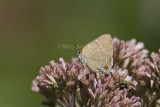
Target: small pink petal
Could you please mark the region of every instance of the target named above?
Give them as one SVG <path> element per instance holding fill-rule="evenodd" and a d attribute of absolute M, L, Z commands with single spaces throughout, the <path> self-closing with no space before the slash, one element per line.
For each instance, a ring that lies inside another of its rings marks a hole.
<path fill-rule="evenodd" d="M 132 105 L 137 107 L 141 107 L 141 103 L 140 102 L 136 102 L 133 104 Z"/>

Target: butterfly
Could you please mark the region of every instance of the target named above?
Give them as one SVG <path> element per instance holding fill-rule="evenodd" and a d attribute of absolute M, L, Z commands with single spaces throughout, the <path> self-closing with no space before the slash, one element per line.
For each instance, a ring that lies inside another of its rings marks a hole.
<path fill-rule="evenodd" d="M 107 76 L 111 74 L 110 71 L 112 67 L 113 63 L 113 48 L 112 39 L 110 34 L 105 34 L 103 35 L 102 35 L 94 40 L 90 42 L 85 46 L 84 47 L 82 50 L 83 51 L 78 51 L 77 53 L 80 60 L 83 64 L 83 65 L 88 67 L 93 71 L 97 72 L 98 73 L 103 73 L 107 75 Z"/>

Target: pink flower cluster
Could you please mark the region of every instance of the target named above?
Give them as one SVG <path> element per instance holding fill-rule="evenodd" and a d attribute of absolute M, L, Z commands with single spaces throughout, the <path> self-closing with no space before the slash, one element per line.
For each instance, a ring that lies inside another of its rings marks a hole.
<path fill-rule="evenodd" d="M 136 43 L 135 39 L 126 42 L 113 38 L 113 46 L 114 56 L 113 54 L 114 61 L 113 66 L 111 71 L 113 76 L 106 76 L 102 73 L 98 78 L 96 73 L 92 71 L 88 68 L 83 66 L 83 65 L 78 58 L 72 58 L 71 64 L 67 63 L 61 58 L 59 59 L 60 63 L 58 63 L 51 61 L 49 66 L 42 67 L 40 70 L 40 75 L 36 77 L 33 81 L 32 86 L 32 91 L 43 94 L 46 97 L 47 101 L 44 101 L 43 104 L 48 105 L 52 107 L 56 106 L 71 107 L 142 107 L 149 107 L 159 105 L 160 103 L 160 89 L 160 50 L 158 54 L 154 53 L 151 54 L 152 61 L 148 57 L 148 51 L 144 47 L 143 43 Z M 126 81 L 127 83 L 125 88 L 121 88 L 120 81 Z"/>

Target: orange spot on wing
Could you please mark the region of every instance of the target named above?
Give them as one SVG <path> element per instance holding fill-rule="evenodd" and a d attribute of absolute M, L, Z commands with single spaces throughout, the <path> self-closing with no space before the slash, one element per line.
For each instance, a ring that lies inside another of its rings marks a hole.
<path fill-rule="evenodd" d="M 104 66 L 104 67 L 107 71 L 108 67 L 108 66 Z"/>
<path fill-rule="evenodd" d="M 84 47 L 82 50 L 82 55 L 83 53 Z"/>

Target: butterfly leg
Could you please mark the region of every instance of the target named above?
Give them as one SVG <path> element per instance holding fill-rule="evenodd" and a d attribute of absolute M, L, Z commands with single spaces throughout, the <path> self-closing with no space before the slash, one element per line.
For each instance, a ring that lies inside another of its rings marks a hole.
<path fill-rule="evenodd" d="M 98 73 L 96 73 L 97 79 L 100 77 L 100 74 Z"/>
<path fill-rule="evenodd" d="M 87 68 L 87 65 L 83 63 L 84 68 Z"/>

